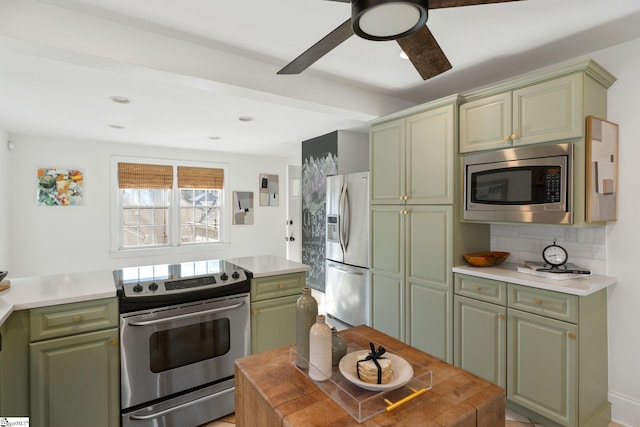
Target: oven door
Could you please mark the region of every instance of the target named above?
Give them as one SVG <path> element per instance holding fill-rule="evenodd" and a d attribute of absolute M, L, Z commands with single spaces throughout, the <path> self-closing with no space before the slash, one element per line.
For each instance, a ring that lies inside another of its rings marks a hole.
<path fill-rule="evenodd" d="M 250 355 L 249 294 L 173 306 L 140 312 L 122 314 L 120 320 L 121 348 L 121 400 L 123 409 L 215 382 L 234 377 L 234 359 Z"/>

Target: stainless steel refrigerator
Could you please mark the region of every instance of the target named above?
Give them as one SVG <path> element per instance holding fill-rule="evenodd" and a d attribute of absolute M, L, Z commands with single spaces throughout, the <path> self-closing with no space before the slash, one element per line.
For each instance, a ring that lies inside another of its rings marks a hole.
<path fill-rule="evenodd" d="M 349 326 L 371 325 L 371 297 L 369 272 L 369 172 L 351 173 L 326 177 L 326 236 L 325 295 L 326 311 L 329 316 Z"/>

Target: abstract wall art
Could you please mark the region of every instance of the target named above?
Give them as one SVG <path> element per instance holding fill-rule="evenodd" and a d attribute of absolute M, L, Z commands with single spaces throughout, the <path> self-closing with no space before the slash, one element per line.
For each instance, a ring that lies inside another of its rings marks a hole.
<path fill-rule="evenodd" d="M 618 191 L 618 125 L 614 123 L 592 116 L 588 116 L 586 126 L 587 130 L 586 147 L 586 210 L 585 217 L 587 222 L 617 221 Z"/>
<path fill-rule="evenodd" d="M 84 171 L 73 169 L 47 168 L 39 168 L 37 171 L 37 204 L 40 206 L 78 206 L 84 204 Z"/>

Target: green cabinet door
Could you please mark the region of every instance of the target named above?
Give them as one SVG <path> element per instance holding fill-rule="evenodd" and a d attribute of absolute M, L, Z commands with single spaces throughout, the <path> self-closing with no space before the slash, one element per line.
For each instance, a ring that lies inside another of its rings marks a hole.
<path fill-rule="evenodd" d="M 464 153 L 476 151 L 511 147 L 512 123 L 512 92 L 506 92 L 465 103 L 460 108 L 460 130 L 459 139 L 460 153 Z"/>
<path fill-rule="evenodd" d="M 497 385 L 506 388 L 506 381 L 507 367 L 506 360 L 507 352 L 506 341 L 507 327 L 505 307 L 455 295 L 454 322 L 455 326 L 454 335 L 454 364 L 459 367 Z"/>
<path fill-rule="evenodd" d="M 30 344 L 30 369 L 31 423 L 36 426 L 47 427 L 116 427 L 120 425 L 119 403 L 119 356 L 118 329 L 110 329 L 101 331 L 48 340 Z"/>
<path fill-rule="evenodd" d="M 577 372 L 578 368 L 577 351 L 577 325 L 513 309 L 508 309 L 507 335 L 509 343 L 508 347 L 507 398 L 512 401 L 541 415 L 561 425 L 568 426 L 577 426 Z"/>
<path fill-rule="evenodd" d="M 450 104 L 445 106 L 407 117 L 406 122 L 406 147 L 405 151 L 406 159 L 406 192 L 408 204 L 454 204 L 454 186 L 455 118 L 454 105 Z"/>
<path fill-rule="evenodd" d="M 375 272 L 371 271 L 372 297 L 372 308 L 373 328 L 404 342 L 405 327 L 404 316 L 405 311 L 404 307 L 404 281 L 396 276 L 388 275 L 383 272 Z"/>
<path fill-rule="evenodd" d="M 28 354 L 29 348 L 29 323 L 28 310 L 13 312 L 0 328 L 0 416 L 15 417 L 24 417 L 29 416 L 29 358 Z"/>
<path fill-rule="evenodd" d="M 410 206 L 405 220 L 406 228 L 407 255 L 405 258 L 406 280 L 408 288 L 407 297 L 407 304 L 410 308 L 407 316 L 408 344 L 448 362 L 452 362 L 452 315 L 453 279 L 452 272 L 453 206 Z"/>
<path fill-rule="evenodd" d="M 289 296 L 270 299 L 251 303 L 251 322 L 252 352 L 253 354 L 287 345 L 295 344 L 296 334 L 296 304 L 299 294 Z"/>
<path fill-rule="evenodd" d="M 404 342 L 405 336 L 405 324 L 404 320 L 405 312 L 405 287 L 404 273 L 405 235 L 404 230 L 405 216 L 405 209 L 401 206 L 371 205 L 370 227 L 371 263 L 372 313 L 373 327 Z"/>
<path fill-rule="evenodd" d="M 583 135 L 585 127 L 583 109 L 583 73 L 578 73 L 532 85 L 513 91 L 513 132 L 515 136 L 512 142 L 514 146 L 578 138 Z"/>
<path fill-rule="evenodd" d="M 406 194 L 405 183 L 405 119 L 398 119 L 390 122 L 372 126 L 370 130 L 370 168 L 371 204 L 397 204 L 403 202 L 403 198 Z"/>

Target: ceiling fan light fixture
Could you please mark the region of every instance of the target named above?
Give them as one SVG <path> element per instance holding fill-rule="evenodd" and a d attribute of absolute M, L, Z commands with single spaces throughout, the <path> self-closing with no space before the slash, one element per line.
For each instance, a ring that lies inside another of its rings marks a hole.
<path fill-rule="evenodd" d="M 407 36 L 425 26 L 428 16 L 428 0 L 357 0 L 352 3 L 352 23 L 354 33 L 363 38 L 377 41 L 394 40 Z"/>

